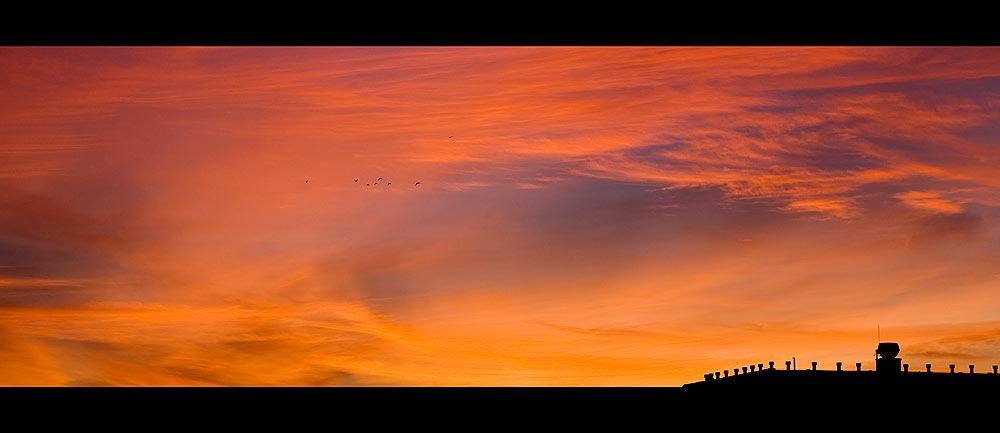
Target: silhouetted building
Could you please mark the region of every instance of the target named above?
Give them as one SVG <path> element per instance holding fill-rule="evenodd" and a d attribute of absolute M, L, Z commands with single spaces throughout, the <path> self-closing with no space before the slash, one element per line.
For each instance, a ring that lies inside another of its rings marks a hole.
<path fill-rule="evenodd" d="M 900 349 L 898 343 L 890 343 L 879 343 L 876 352 L 876 371 L 886 374 L 895 374 L 900 372 L 901 359 L 896 357 L 899 353 Z"/>
<path fill-rule="evenodd" d="M 1000 375 L 995 364 L 988 373 L 975 373 L 974 365 L 969 365 L 968 372 L 955 372 L 955 364 L 950 364 L 948 372 L 933 372 L 930 364 L 926 364 L 926 371 L 909 371 L 909 364 L 902 364 L 902 359 L 896 356 L 901 352 L 898 343 L 880 343 L 876 350 L 876 371 L 862 371 L 858 362 L 856 371 L 843 370 L 841 362 L 836 363 L 836 370 L 819 370 L 817 362 L 812 362 L 809 370 L 799 370 L 792 368 L 792 361 L 785 361 L 785 369 L 776 369 L 773 361 L 768 361 L 768 369 L 757 363 L 761 368 L 756 371 L 752 370 L 743 374 L 719 377 L 717 373 L 705 374 L 702 381 L 686 384 L 681 388 L 689 392 L 736 393 L 752 395 L 756 397 L 778 397 L 785 398 L 803 393 L 839 397 L 852 398 L 869 393 L 887 398 L 909 395 L 926 395 L 930 394 L 951 395 L 958 393 L 986 392 L 995 393 L 1000 391 Z"/>

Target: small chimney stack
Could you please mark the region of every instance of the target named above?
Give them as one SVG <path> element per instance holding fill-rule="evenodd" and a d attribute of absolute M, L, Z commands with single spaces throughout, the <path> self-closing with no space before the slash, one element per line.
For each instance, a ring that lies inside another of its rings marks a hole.
<path fill-rule="evenodd" d="M 908 372 L 908 364 L 903 364 L 903 368 L 904 372 Z"/>
<path fill-rule="evenodd" d="M 742 366 L 742 370 L 743 374 L 746 374 L 748 370 L 748 367 L 744 366 L 743 368 Z"/>
<path fill-rule="evenodd" d="M 720 372 L 716 371 L 718 372 L 715 372 L 715 378 L 718 379 L 720 378 Z"/>
<path fill-rule="evenodd" d="M 998 374 L 998 365 L 993 365 L 993 374 Z"/>
<path fill-rule="evenodd" d="M 749 368 L 750 372 L 754 372 L 755 371 L 755 367 L 757 366 L 753 365 L 750 365 Z"/>
<path fill-rule="evenodd" d="M 711 373 L 709 373 L 704 375 L 706 381 L 714 380 L 713 379 L 713 374 Z"/>
<path fill-rule="evenodd" d="M 791 361 L 787 361 L 785 362 L 786 366 L 786 370 L 790 371 L 791 369 Z"/>
<path fill-rule="evenodd" d="M 950 369 L 950 373 L 955 373 L 955 364 L 951 364 L 949 365 Z"/>
<path fill-rule="evenodd" d="M 837 371 L 842 371 L 842 362 L 838 362 L 836 363 Z"/>
<path fill-rule="evenodd" d="M 861 370 L 862 363 L 861 362 L 857 362 L 859 363 L 856 363 L 856 367 L 858 372 L 862 371 Z"/>
<path fill-rule="evenodd" d="M 728 377 L 729 373 L 728 375 L 728 370 L 723 370 L 723 373 L 724 377 Z"/>
<path fill-rule="evenodd" d="M 769 361 L 769 369 L 774 370 L 774 361 Z"/>
<path fill-rule="evenodd" d="M 812 365 L 812 370 L 815 371 L 817 370 L 817 363 L 818 362 L 814 361 L 810 364 Z"/>
<path fill-rule="evenodd" d="M 760 363 L 758 365 L 758 369 L 759 371 L 763 371 L 764 370 L 763 365 L 764 364 Z"/>
<path fill-rule="evenodd" d="M 970 364 L 969 366 L 970 374 L 973 374 L 974 372 L 974 365 Z"/>

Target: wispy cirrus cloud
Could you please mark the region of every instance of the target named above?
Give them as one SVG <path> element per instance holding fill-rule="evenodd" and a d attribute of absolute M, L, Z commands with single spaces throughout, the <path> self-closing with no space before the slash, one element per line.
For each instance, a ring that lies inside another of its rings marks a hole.
<path fill-rule="evenodd" d="M 1000 51 L 993 48 L 790 47 L 786 48 L 555 47 L 177 48 L 0 48 L 0 162 L 0 346 L 3 383 L 89 385 L 312 385 L 679 384 L 733 362 L 811 351 L 823 363 L 870 355 L 870 327 L 908 329 L 915 354 L 963 354 L 985 363 L 989 344 L 968 338 L 937 346 L 934 338 L 977 334 L 960 323 L 989 323 L 996 307 L 989 295 L 997 283 L 1000 183 L 996 98 L 1000 95 Z M 917 335 L 931 322 L 945 325 L 931 337 Z M 364 186 L 381 176 L 393 185 Z"/>
<path fill-rule="evenodd" d="M 940 194 L 935 192 L 915 191 L 908 191 L 908 192 L 896 194 L 896 197 L 908 205 L 915 208 L 929 210 L 933 212 L 949 214 L 961 213 L 963 211 L 962 207 L 950 201 L 941 198 Z"/>

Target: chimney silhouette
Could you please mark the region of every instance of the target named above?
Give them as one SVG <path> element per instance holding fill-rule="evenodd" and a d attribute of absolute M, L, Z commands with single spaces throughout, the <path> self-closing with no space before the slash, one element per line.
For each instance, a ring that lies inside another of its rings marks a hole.
<path fill-rule="evenodd" d="M 916 392 L 946 393 L 955 390 L 979 390 L 981 386 L 996 386 L 992 382 L 1000 380 L 1000 364 L 986 364 L 989 368 L 976 374 L 975 364 L 967 364 L 969 376 L 964 376 L 955 363 L 947 364 L 951 374 L 932 375 L 932 363 L 925 363 L 926 375 L 917 374 L 920 370 L 915 366 L 914 375 L 909 374 L 909 363 L 903 364 L 897 356 L 899 352 L 897 343 L 880 343 L 876 355 L 875 369 L 862 370 L 863 362 L 855 363 L 858 374 L 840 373 L 845 371 L 844 362 L 835 362 L 837 374 L 818 373 L 818 361 L 809 361 L 811 367 L 799 372 L 794 369 L 794 360 L 785 361 L 786 373 L 774 373 L 776 360 L 767 362 L 771 372 L 765 374 L 763 363 L 747 365 L 729 369 L 704 374 L 704 381 L 734 385 L 721 388 L 710 385 L 708 389 L 730 389 L 758 387 L 762 390 L 771 389 L 776 397 L 791 389 L 780 390 L 785 385 L 804 385 L 803 389 L 807 388 L 827 391 L 838 394 L 859 393 L 866 390 L 878 393 L 891 388 L 907 393 Z M 744 378 L 735 377 L 754 372 L 763 373 Z M 733 381 L 719 381 L 723 377 L 727 377 L 734 376 Z M 688 384 L 699 390 L 700 385 Z"/>

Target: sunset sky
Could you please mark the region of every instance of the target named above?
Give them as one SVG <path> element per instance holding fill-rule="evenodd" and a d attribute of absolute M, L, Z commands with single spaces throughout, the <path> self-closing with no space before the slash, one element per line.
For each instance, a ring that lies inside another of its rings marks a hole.
<path fill-rule="evenodd" d="M 877 340 L 899 342 L 904 363 L 946 372 L 948 363 L 985 372 L 1000 361 L 1000 48 L 754 47 L 426 47 L 60 48 L 0 47 L 0 385 L 242 386 L 680 386 L 711 372 L 770 361 L 833 369 L 836 361 L 873 370 Z"/>

